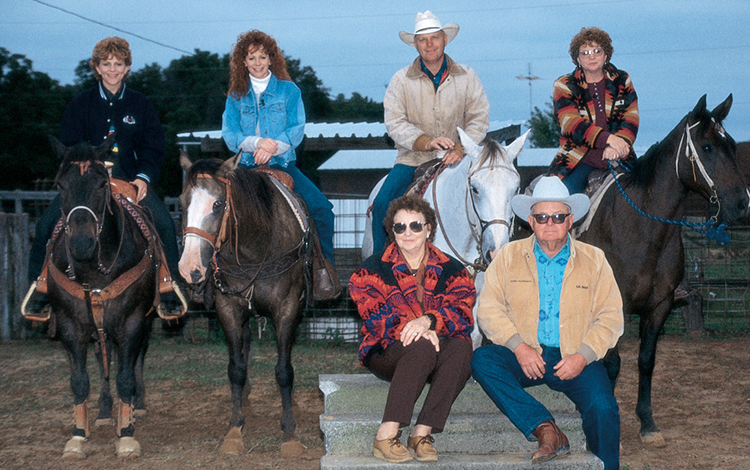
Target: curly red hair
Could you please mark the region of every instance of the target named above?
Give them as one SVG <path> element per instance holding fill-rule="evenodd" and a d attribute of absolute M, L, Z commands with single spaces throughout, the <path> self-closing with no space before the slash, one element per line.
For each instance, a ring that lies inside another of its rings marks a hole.
<path fill-rule="evenodd" d="M 273 37 L 258 30 L 252 30 L 238 36 L 237 43 L 233 46 L 230 63 L 230 84 L 228 94 L 237 97 L 244 96 L 249 91 L 249 73 L 244 63 L 244 61 L 248 54 L 262 48 L 269 57 L 270 61 L 270 71 L 280 80 L 292 81 L 286 67 L 286 62 L 283 54 Z"/>
<path fill-rule="evenodd" d="M 97 81 L 101 81 L 102 78 L 95 68 L 101 63 L 99 62 L 108 60 L 110 56 L 122 61 L 129 67 L 132 65 L 132 55 L 130 50 L 128 41 L 119 37 L 109 37 L 98 41 L 93 50 L 89 65 Z M 129 76 L 130 70 L 128 70 L 124 76 L 123 81 Z"/>
<path fill-rule="evenodd" d="M 581 46 L 585 45 L 587 43 L 596 43 L 601 47 L 606 56 L 605 63 L 610 60 L 614 52 L 611 39 L 608 33 L 596 27 L 584 28 L 572 38 L 569 49 L 569 53 L 574 64 L 578 66 L 578 58 Z"/>

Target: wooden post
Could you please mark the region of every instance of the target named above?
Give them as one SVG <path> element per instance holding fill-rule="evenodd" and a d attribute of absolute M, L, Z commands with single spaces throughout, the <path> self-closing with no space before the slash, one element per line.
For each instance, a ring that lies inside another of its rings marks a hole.
<path fill-rule="evenodd" d="M 0 339 L 5 340 L 22 338 L 24 333 L 24 321 L 20 312 L 21 303 L 28 288 L 27 274 L 28 270 L 29 236 L 29 218 L 28 214 L 12 214 L 0 213 L 0 270 L 2 274 L 0 278 Z"/>

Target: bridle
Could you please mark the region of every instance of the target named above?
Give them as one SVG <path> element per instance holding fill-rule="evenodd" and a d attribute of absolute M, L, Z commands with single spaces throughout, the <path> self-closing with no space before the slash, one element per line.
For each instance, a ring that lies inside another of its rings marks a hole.
<path fill-rule="evenodd" d="M 489 168 L 484 166 L 481 160 L 475 169 L 469 168 L 466 179 L 465 195 L 464 199 L 465 205 L 465 215 L 475 242 L 478 255 L 477 259 L 473 262 L 464 259 L 451 243 L 441 219 L 437 201 L 436 189 L 438 176 L 443 172 L 438 172 L 432 184 L 432 191 L 433 205 L 441 232 L 453 254 L 467 267 L 472 267 L 476 272 L 485 271 L 488 265 L 488 263 L 482 252 L 481 242 L 485 231 L 492 225 L 497 224 L 506 226 L 510 233 L 512 230 L 512 224 L 504 219 L 493 219 L 488 221 L 481 218 L 475 204 L 474 195 L 470 189 L 472 177 L 481 171 L 490 171 L 494 168 Z M 476 217 L 476 222 L 472 221 L 471 213 Z M 471 203 L 471 211 L 469 208 L 469 203 Z"/>
<path fill-rule="evenodd" d="M 214 249 L 214 253 L 219 251 L 223 242 L 226 241 L 228 234 L 228 225 L 230 214 L 232 215 L 236 226 L 237 219 L 234 210 L 231 187 L 232 183 L 228 178 L 213 175 L 206 173 L 200 173 L 196 175 L 196 179 L 209 179 L 217 181 L 223 184 L 225 188 L 226 199 L 225 199 L 221 222 L 216 235 L 213 235 L 197 227 L 187 226 L 184 229 L 183 240 L 189 236 L 197 237 L 207 242 Z M 237 253 L 236 246 L 235 253 Z"/>
<path fill-rule="evenodd" d="M 721 211 L 721 203 L 716 188 L 715 184 L 706 170 L 696 149 L 690 131 L 699 125 L 700 121 L 692 125 L 686 123 L 685 127 L 685 131 L 682 135 L 675 156 L 675 169 L 677 178 L 680 179 L 679 169 L 681 150 L 685 142 L 684 156 L 691 164 L 694 183 L 697 182 L 696 165 L 701 175 L 705 181 L 711 193 L 709 201 L 717 206 L 717 211 L 715 215 L 711 216 L 709 220 L 713 223 L 718 222 L 718 217 Z M 723 128 L 712 119 L 712 120 L 719 128 L 720 135 L 724 136 Z"/>

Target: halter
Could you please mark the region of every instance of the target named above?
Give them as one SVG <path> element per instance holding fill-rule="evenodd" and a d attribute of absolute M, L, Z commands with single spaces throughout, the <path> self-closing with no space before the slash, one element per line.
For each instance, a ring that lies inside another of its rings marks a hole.
<path fill-rule="evenodd" d="M 491 170 L 490 168 L 485 168 L 480 162 L 477 168 L 472 171 L 471 166 L 467 174 L 465 192 L 465 212 L 468 223 L 470 227 L 472 236 L 475 240 L 478 257 L 473 263 L 463 258 L 453 246 L 446 232 L 439 213 L 436 194 L 437 179 L 440 173 L 435 175 L 435 178 L 432 184 L 432 190 L 433 204 L 440 229 L 448 245 L 455 256 L 465 265 L 473 268 L 477 271 L 485 271 L 488 265 L 482 253 L 481 244 L 481 240 L 485 231 L 493 224 L 499 224 L 504 225 L 511 231 L 511 224 L 503 219 L 493 219 L 489 221 L 483 220 L 477 211 L 473 194 L 470 190 L 471 184 L 471 178 L 480 171 Z M 478 224 L 471 220 L 469 206 L 469 202 L 471 202 L 471 209 L 477 219 Z"/>
<path fill-rule="evenodd" d="M 227 228 L 230 214 L 232 215 L 236 226 L 237 219 L 232 202 L 231 180 L 227 178 L 217 176 L 206 173 L 198 173 L 195 178 L 202 179 L 209 179 L 218 181 L 225 186 L 226 201 L 225 202 L 220 227 L 216 235 L 212 235 L 205 231 L 197 227 L 187 226 L 184 230 L 183 240 L 189 236 L 195 236 L 209 243 L 214 250 L 214 254 L 219 251 L 222 243 L 226 241 L 228 230 Z M 236 246 L 235 247 L 235 253 L 237 253 Z M 235 238 L 235 244 L 237 241 L 235 236 Z"/>

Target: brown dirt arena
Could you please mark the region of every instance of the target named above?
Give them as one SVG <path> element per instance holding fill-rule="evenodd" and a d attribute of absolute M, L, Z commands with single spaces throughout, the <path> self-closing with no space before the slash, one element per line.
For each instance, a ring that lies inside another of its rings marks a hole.
<path fill-rule="evenodd" d="M 302 342 L 295 350 L 296 387 L 295 392 L 297 434 L 306 450 L 300 458 L 281 458 L 280 401 L 272 374 L 276 351 L 271 341 L 256 342 L 250 372 L 252 387 L 245 410 L 245 455 L 227 457 L 217 452 L 227 428 L 230 398 L 226 375 L 226 351 L 223 343 L 213 340 L 190 344 L 183 339 L 163 338 L 157 335 L 148 354 L 146 369 L 148 415 L 137 423 L 136 436 L 142 447 L 142 457 L 131 461 L 118 460 L 114 454 L 114 429 L 95 428 L 87 444 L 88 458 L 76 463 L 61 460 L 62 448 L 70 436 L 72 402 L 67 361 L 60 343 L 42 339 L 0 343 L 0 467 L 4 469 L 71 469 L 130 468 L 162 470 L 204 468 L 227 469 L 317 469 L 324 450 L 317 419 L 324 409 L 322 395 L 317 388 L 317 373 L 364 373 L 356 361 L 355 346 Z M 645 449 L 638 440 L 638 423 L 634 412 L 637 386 L 637 340 L 628 338 L 622 342 L 623 369 L 616 394 L 622 411 L 622 469 L 749 469 L 750 463 L 750 343 L 747 338 L 697 340 L 676 336 L 665 336 L 659 343 L 653 398 L 655 417 L 663 432 L 668 445 L 661 449 Z M 91 418 L 95 417 L 99 382 L 91 354 L 88 371 L 92 375 Z"/>

